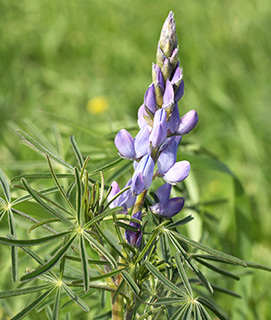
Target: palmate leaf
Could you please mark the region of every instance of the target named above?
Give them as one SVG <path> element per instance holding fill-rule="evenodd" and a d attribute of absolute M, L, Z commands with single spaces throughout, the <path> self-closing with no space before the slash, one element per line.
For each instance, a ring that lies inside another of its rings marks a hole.
<path fill-rule="evenodd" d="M 140 290 L 140 289 L 133 279 L 132 277 L 127 271 L 123 270 L 122 273 L 122 275 L 124 279 L 129 286 L 136 295 L 139 296 Z"/>
<path fill-rule="evenodd" d="M 20 246 L 18 247 L 27 246 L 34 246 L 42 244 L 65 236 L 69 234 L 71 232 L 67 231 L 65 232 L 63 232 L 56 234 L 48 236 L 35 239 L 22 240 L 16 239 L 10 239 L 2 237 L 0 237 L 0 243 L 11 246 Z"/>
<path fill-rule="evenodd" d="M 18 204 L 29 200 L 32 199 L 32 196 L 28 194 L 29 195 L 26 195 L 19 197 L 13 201 L 12 202 L 12 206 L 14 206 Z M 59 189 L 56 187 L 50 187 L 48 188 L 42 189 L 37 191 L 38 194 L 43 195 L 54 193 Z"/>
<path fill-rule="evenodd" d="M 90 245 L 94 247 L 103 255 L 105 259 L 107 259 L 114 268 L 117 268 L 117 263 L 113 256 L 96 240 L 90 236 L 87 232 L 84 231 L 83 234 L 86 239 L 90 244 Z"/>
<path fill-rule="evenodd" d="M 9 320 L 19 320 L 23 318 L 30 312 L 35 308 L 42 302 L 46 299 L 55 288 L 56 287 L 51 288 L 36 299 L 22 310 Z"/>
<path fill-rule="evenodd" d="M 190 215 L 182 219 L 172 223 L 168 225 L 167 224 L 167 229 L 173 229 L 185 224 L 188 223 L 194 219 L 194 217 Z"/>
<path fill-rule="evenodd" d="M 147 252 L 159 238 L 159 236 L 158 236 L 161 232 L 162 228 L 170 222 L 167 220 L 166 220 L 156 227 L 148 241 L 138 257 L 136 261 L 137 264 L 143 257 L 144 257 Z"/>
<path fill-rule="evenodd" d="M 37 203 L 43 207 L 43 208 L 66 224 L 71 227 L 72 226 L 73 228 L 73 223 L 69 220 L 62 214 L 51 207 L 44 201 L 43 201 L 34 189 L 32 189 L 26 179 L 22 178 L 21 181 L 24 186 L 31 196 L 35 199 Z"/>
<path fill-rule="evenodd" d="M 68 205 L 74 214 L 76 214 L 76 210 L 75 209 L 71 203 L 69 199 L 66 195 L 66 194 L 63 189 L 63 188 L 60 184 L 58 180 L 57 176 L 53 168 L 50 158 L 48 154 L 46 154 L 47 161 L 54 181 L 61 195 L 64 200 Z"/>
<path fill-rule="evenodd" d="M 173 292 L 182 297 L 187 297 L 187 294 L 173 283 L 166 278 L 157 268 L 153 266 L 150 262 L 147 261 L 145 262 L 146 266 L 151 273 L 162 283 L 169 289 Z"/>
<path fill-rule="evenodd" d="M 202 297 L 200 297 L 196 299 L 198 300 L 197 301 L 214 313 L 219 319 L 224 320 L 228 320 L 228 317 L 220 310 L 219 310 L 217 306 L 216 306 L 211 302 L 207 299 Z"/>
<path fill-rule="evenodd" d="M 43 265 L 32 272 L 25 275 L 19 280 L 24 281 L 28 281 L 43 274 L 48 271 L 59 261 L 69 248 L 77 236 L 77 234 L 76 234 L 72 236 L 71 237 L 63 247 L 62 246 L 53 257 Z"/>
<path fill-rule="evenodd" d="M 28 294 L 35 292 L 37 292 L 45 289 L 51 287 L 51 285 L 46 284 L 48 285 L 30 286 L 32 287 L 13 289 L 15 290 L 11 290 L 0 292 L 0 299 L 2 299 L 16 296 Z"/>
<path fill-rule="evenodd" d="M 87 304 L 73 291 L 65 284 L 63 282 L 63 288 L 68 296 L 83 310 L 86 312 L 90 311 L 89 310 L 89 308 Z"/>
<path fill-rule="evenodd" d="M 211 284 L 209 282 L 198 268 L 197 266 L 191 258 L 192 257 L 189 257 L 187 253 L 175 238 L 170 234 L 169 233 L 169 237 L 171 241 L 178 251 L 181 253 L 185 260 L 187 264 L 195 274 L 199 280 L 204 286 L 212 295 L 213 291 Z"/>
<path fill-rule="evenodd" d="M 236 276 L 236 275 L 231 273 L 231 272 L 225 270 L 211 264 L 201 259 L 197 258 L 195 258 L 196 261 L 208 268 L 218 273 L 223 275 L 224 276 L 231 278 L 235 280 L 240 280 L 240 277 Z"/>
<path fill-rule="evenodd" d="M 233 264 L 238 265 L 245 267 L 247 267 L 247 266 L 246 262 L 240 259 L 230 255 L 217 250 L 212 248 L 208 246 L 195 241 L 181 234 L 172 231 L 169 232 L 175 237 L 187 243 L 188 244 L 201 250 L 209 253 L 219 258 L 223 261 L 229 262 Z"/>

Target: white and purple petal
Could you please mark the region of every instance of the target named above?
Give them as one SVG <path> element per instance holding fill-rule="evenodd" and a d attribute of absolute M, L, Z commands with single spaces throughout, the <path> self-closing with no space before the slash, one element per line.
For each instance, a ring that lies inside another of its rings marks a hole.
<path fill-rule="evenodd" d="M 198 116 L 196 111 L 195 110 L 191 110 L 185 114 L 180 120 L 180 123 L 175 134 L 182 135 L 188 134 L 197 124 L 198 122 Z"/>
<path fill-rule="evenodd" d="M 177 162 L 163 175 L 163 179 L 167 182 L 172 185 L 174 185 L 186 179 L 189 174 L 190 170 L 190 164 L 188 161 L 184 160 L 184 161 Z"/>
<path fill-rule="evenodd" d="M 153 124 L 153 128 L 150 135 L 150 143 L 151 141 L 153 147 L 158 147 L 166 140 L 167 134 L 167 114 L 165 110 L 163 109 L 159 109 L 155 114 Z"/>
<path fill-rule="evenodd" d="M 131 135 L 127 130 L 123 129 L 117 133 L 117 134 L 114 141 L 115 143 L 115 145 L 118 150 L 121 157 L 128 159 L 133 159 L 135 158 L 134 141 L 133 137 Z"/>
<path fill-rule="evenodd" d="M 169 79 L 167 79 L 166 84 L 165 91 L 163 97 L 163 108 L 168 109 L 166 108 L 171 108 L 174 104 L 174 90 L 172 85 Z"/>
<path fill-rule="evenodd" d="M 156 110 L 156 106 L 157 106 L 156 102 L 155 87 L 153 83 L 152 83 L 147 90 L 145 94 L 144 101 L 144 103 L 150 111 L 154 114 Z"/>
<path fill-rule="evenodd" d="M 163 175 L 170 170 L 170 168 L 174 165 L 176 161 L 177 153 L 178 142 L 175 138 L 172 143 L 164 150 L 163 150 L 159 156 L 158 161 L 158 170 L 161 175 Z"/>
<path fill-rule="evenodd" d="M 149 132 L 148 125 L 144 125 L 136 136 L 134 142 L 134 146 L 136 157 L 137 159 L 142 157 L 148 154 L 150 145 L 149 138 Z"/>

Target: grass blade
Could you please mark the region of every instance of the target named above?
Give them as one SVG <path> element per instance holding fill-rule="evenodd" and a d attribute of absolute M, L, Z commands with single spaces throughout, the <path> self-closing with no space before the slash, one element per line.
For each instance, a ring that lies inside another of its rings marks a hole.
<path fill-rule="evenodd" d="M 66 252 L 73 242 L 77 236 L 77 234 L 75 235 L 73 235 L 69 240 L 50 260 L 43 265 L 32 272 L 25 275 L 19 280 L 24 281 L 26 281 L 31 280 L 36 277 L 41 275 L 50 270 L 61 258 Z"/>

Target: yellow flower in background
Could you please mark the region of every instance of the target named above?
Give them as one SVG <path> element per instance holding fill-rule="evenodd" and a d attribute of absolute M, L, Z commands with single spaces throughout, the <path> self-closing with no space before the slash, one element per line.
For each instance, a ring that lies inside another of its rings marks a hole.
<path fill-rule="evenodd" d="M 103 96 L 96 96 L 88 101 L 86 105 L 87 110 L 91 113 L 94 114 L 104 113 L 108 108 L 108 100 Z"/>

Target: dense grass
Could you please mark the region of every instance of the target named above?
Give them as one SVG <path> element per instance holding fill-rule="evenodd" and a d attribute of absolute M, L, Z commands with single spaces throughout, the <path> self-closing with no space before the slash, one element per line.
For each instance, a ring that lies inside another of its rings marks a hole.
<path fill-rule="evenodd" d="M 192 108 L 198 110 L 200 121 L 194 134 L 186 139 L 201 146 L 214 154 L 230 168 L 242 182 L 249 200 L 249 208 L 246 212 L 249 228 L 243 225 L 244 221 L 238 218 L 238 212 L 234 211 L 232 201 L 214 212 L 219 240 L 209 240 L 226 249 L 247 259 L 270 265 L 271 216 L 270 207 L 271 172 L 270 168 L 271 146 L 270 104 L 271 98 L 270 78 L 271 26 L 271 3 L 266 0 L 211 1 L 207 0 L 160 1 L 156 0 L 144 1 L 97 0 L 75 1 L 0 0 L 0 140 L 0 165 L 11 176 L 30 163 L 19 164 L 21 160 L 40 159 L 18 144 L 18 140 L 9 125 L 27 127 L 23 119 L 30 119 L 46 133 L 54 120 L 65 138 L 72 132 L 79 135 L 87 153 L 90 149 L 87 144 L 100 147 L 92 135 L 84 135 L 74 127 L 69 129 L 39 110 L 52 112 L 79 123 L 90 129 L 109 132 L 118 130 L 122 125 L 115 121 L 120 119 L 126 127 L 134 125 L 137 109 L 142 103 L 145 91 L 151 80 L 151 62 L 155 60 L 155 52 L 161 26 L 169 11 L 174 10 L 179 38 L 181 63 L 183 67 L 186 93 L 179 106 L 182 114 Z M 242 316 L 238 311 L 239 302 L 231 309 L 232 300 L 218 301 L 232 314 L 231 319 L 268 319 L 271 280 L 269 274 L 257 270 L 254 276 L 244 278 L 243 283 L 247 280 L 246 289 L 239 288 L 239 292 L 246 290 L 247 294 L 242 312 L 249 307 L 251 311 Z M 204 202 L 217 198 L 232 198 L 233 192 L 232 178 L 222 174 L 195 167 L 193 174 L 197 178 L 199 198 Z M 100 95 L 108 107 L 107 111 L 99 114 L 92 113 L 87 109 L 88 101 Z M 0 288 L 6 288 L 9 282 L 1 277 Z M 1 261 L 1 270 L 5 275 L 9 272 Z M 10 305 L 3 303 L 3 310 L 9 313 Z M 242 237 L 241 233 L 245 233 L 245 243 Z"/>

